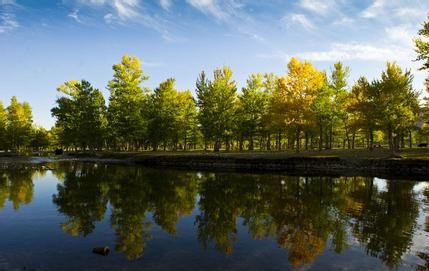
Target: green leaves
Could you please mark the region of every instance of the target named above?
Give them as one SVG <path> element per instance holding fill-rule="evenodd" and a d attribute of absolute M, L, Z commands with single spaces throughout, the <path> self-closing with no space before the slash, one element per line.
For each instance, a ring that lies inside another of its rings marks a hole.
<path fill-rule="evenodd" d="M 107 87 L 110 92 L 108 115 L 109 123 L 110 139 L 115 145 L 124 146 L 128 146 L 135 149 L 144 139 L 146 135 L 146 121 L 144 118 L 147 99 L 146 95 L 147 89 L 141 87 L 141 83 L 149 78 L 142 70 L 140 62 L 138 58 L 124 55 L 122 59 L 121 63 L 113 65 L 114 74 L 113 79 L 109 82 Z"/>
<path fill-rule="evenodd" d="M 237 94 L 236 82 L 232 80 L 232 71 L 229 67 L 223 66 L 225 67 L 217 69 L 213 72 L 214 76 L 214 81 L 209 81 L 206 77 L 204 72 L 201 73 L 196 83 L 199 111 L 199 119 L 201 127 L 206 143 L 210 142 L 214 142 L 215 147 L 214 148 L 217 152 L 220 148 L 222 138 L 228 138 L 232 133 L 233 126 L 235 122 L 235 117 Z M 226 142 L 226 148 L 229 149 L 229 144 Z"/>
<path fill-rule="evenodd" d="M 29 104 L 25 102 L 21 103 L 18 102 L 17 97 L 13 96 L 10 103 L 9 107 L 7 107 L 7 119 L 6 134 L 9 148 L 13 150 L 18 151 L 23 147 L 27 146 L 30 142 L 32 125 L 32 115 L 31 108 Z"/>
<path fill-rule="evenodd" d="M 104 97 L 98 89 L 94 89 L 89 82 L 83 80 L 80 82 L 74 80 L 63 83 L 57 90 L 67 95 L 57 99 L 57 106 L 51 109 L 52 115 L 57 118 L 56 125 L 59 129 L 60 145 L 79 147 L 83 149 L 89 148 L 91 149 L 100 148 L 104 145 L 104 141 L 107 123 L 106 116 L 106 109 Z"/>

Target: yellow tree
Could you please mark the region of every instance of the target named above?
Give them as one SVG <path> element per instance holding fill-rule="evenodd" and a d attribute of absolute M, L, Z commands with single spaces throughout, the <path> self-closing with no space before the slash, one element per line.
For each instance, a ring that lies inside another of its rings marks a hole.
<path fill-rule="evenodd" d="M 324 73 L 318 70 L 308 61 L 300 62 L 297 58 L 292 58 L 288 65 L 288 74 L 278 80 L 277 88 L 274 90 L 271 108 L 274 118 L 286 128 L 291 130 L 294 134 L 294 138 L 296 142 L 296 150 L 299 151 L 300 147 L 300 136 L 302 131 L 308 126 L 311 119 L 311 108 L 316 98 L 316 94 L 321 90 L 325 82 L 325 77 Z"/>

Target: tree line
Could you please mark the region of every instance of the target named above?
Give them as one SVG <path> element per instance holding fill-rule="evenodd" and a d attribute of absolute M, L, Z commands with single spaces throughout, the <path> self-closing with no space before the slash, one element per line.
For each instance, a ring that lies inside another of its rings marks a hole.
<path fill-rule="evenodd" d="M 232 79 L 233 71 L 226 66 L 215 70 L 211 79 L 202 71 L 196 82 L 196 100 L 189 90 L 179 91 L 176 87 L 174 78 L 167 79 L 152 91 L 140 85 L 149 77 L 143 72 L 138 58 L 125 55 L 120 63 L 113 66 L 114 76 L 108 84 L 110 95 L 107 106 L 100 90 L 96 89 L 87 81 L 67 81 L 57 89 L 64 95 L 57 100 L 57 106 L 52 109 L 52 114 L 57 120 L 55 128 L 60 146 L 83 149 L 140 150 L 183 150 L 201 148 L 215 150 L 242 150 L 327 149 L 338 147 L 353 149 L 357 146 L 372 148 L 375 142 L 386 141 L 392 150 L 404 147 L 405 143 L 413 144 L 413 134 L 417 133 L 417 123 L 420 111 L 419 93 L 413 90 L 412 84 L 413 76 L 409 70 L 403 70 L 395 63 L 388 63 L 380 78 L 370 82 L 363 76 L 348 90 L 347 81 L 350 69 L 341 62 L 335 63 L 330 74 L 315 68 L 310 62 L 291 58 L 286 76 L 258 73 L 250 75 L 243 90 L 238 94 L 237 83 Z"/>
<path fill-rule="evenodd" d="M 22 151 L 31 149 L 36 150 L 44 149 L 49 147 L 52 137 L 51 133 L 42 127 L 34 126 L 32 118 L 32 111 L 29 102 L 19 102 L 15 96 L 12 96 L 9 106 L 5 107 L 0 100 L 0 150 Z"/>
<path fill-rule="evenodd" d="M 3 149 L 19 149 L 26 147 L 44 148 L 48 146 L 47 141 L 56 146 L 68 149 L 91 150 L 180 150 L 199 149 L 219 151 L 244 150 L 326 149 L 341 148 L 371 148 L 386 144 L 392 151 L 426 141 L 429 135 L 428 120 L 428 104 L 423 105 L 419 97 L 420 93 L 412 88 L 413 76 L 409 70 L 403 70 L 396 62 L 388 62 L 380 77 L 372 81 L 362 76 L 350 87 L 347 82 L 351 70 L 341 62 L 335 63 L 329 72 L 319 70 L 310 62 L 293 58 L 289 61 L 285 75 L 255 73 L 250 75 L 244 87 L 239 91 L 231 69 L 226 66 L 214 70 L 212 78 L 201 71 L 195 83 L 195 98 L 190 90 L 181 91 L 177 89 L 174 78 L 168 78 L 153 90 L 143 85 L 150 77 L 143 71 L 139 58 L 124 55 L 120 63 L 113 65 L 113 77 L 106 86 L 110 93 L 108 101 L 104 99 L 102 92 L 85 80 L 70 80 L 56 88 L 61 95 L 56 101 L 56 106 L 50 110 L 57 123 L 50 131 L 32 127 L 31 109 L 28 103 L 18 103 L 14 97 L 7 109 L 0 107 L 0 139 Z M 429 70 L 429 17 L 415 41 L 418 60 L 424 61 L 422 70 Z M 429 78 L 425 84 L 429 90 Z"/>

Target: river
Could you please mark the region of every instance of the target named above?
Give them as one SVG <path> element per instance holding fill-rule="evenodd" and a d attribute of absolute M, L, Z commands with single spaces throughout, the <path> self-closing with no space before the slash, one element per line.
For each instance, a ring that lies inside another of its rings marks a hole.
<path fill-rule="evenodd" d="M 0 270 L 391 270 L 429 270 L 429 183 L 410 180 L 381 179 L 373 177 L 357 177 L 292 176 L 276 173 L 210 172 L 158 169 L 137 166 L 82 162 L 55 162 L 44 165 L 26 164 L 1 167 L 0 175 Z M 93 253 L 93 247 L 110 247 L 110 253 L 107 257 Z"/>

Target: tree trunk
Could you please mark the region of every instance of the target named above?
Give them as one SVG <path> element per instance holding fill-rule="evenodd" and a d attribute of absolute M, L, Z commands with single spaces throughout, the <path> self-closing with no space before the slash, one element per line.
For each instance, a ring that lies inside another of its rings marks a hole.
<path fill-rule="evenodd" d="M 308 132 L 305 132 L 305 150 L 308 150 Z"/>
<path fill-rule="evenodd" d="M 296 151 L 299 152 L 300 150 L 300 131 L 301 130 L 297 129 L 296 136 Z"/>
<path fill-rule="evenodd" d="M 269 151 L 271 150 L 271 135 L 269 132 L 267 135 L 266 149 Z"/>
<path fill-rule="evenodd" d="M 410 129 L 409 134 L 409 147 L 411 150 L 412 146 L 412 132 Z"/>
<path fill-rule="evenodd" d="M 253 135 L 254 134 L 250 133 L 249 138 L 249 150 L 252 151 L 254 150 L 254 146 Z"/>
<path fill-rule="evenodd" d="M 219 138 L 216 138 L 214 145 L 214 152 L 219 152 L 220 150 L 220 142 Z"/>

